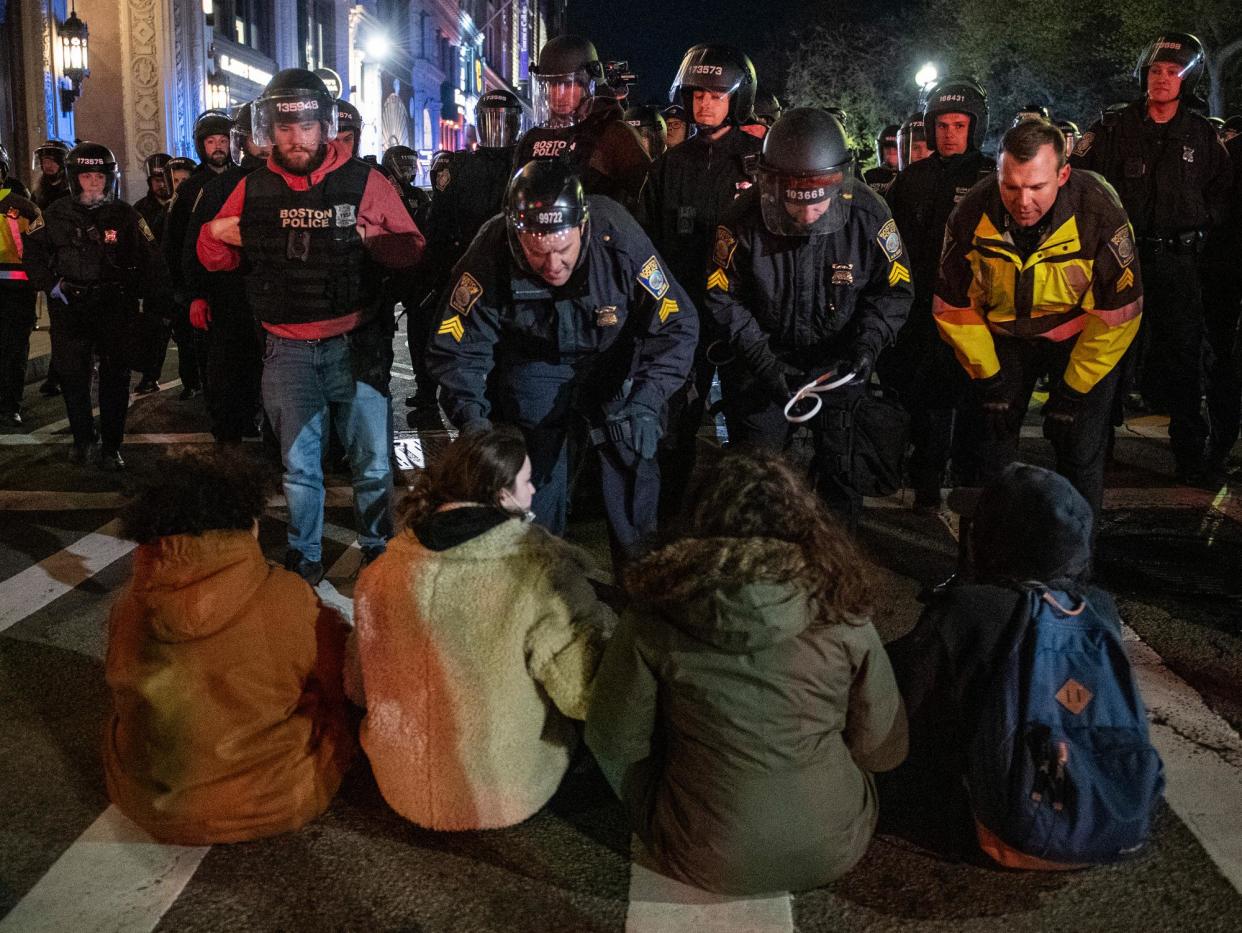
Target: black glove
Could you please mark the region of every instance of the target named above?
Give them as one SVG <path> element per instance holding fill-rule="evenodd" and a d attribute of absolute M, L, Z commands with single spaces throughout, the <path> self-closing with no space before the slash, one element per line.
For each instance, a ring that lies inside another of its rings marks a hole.
<path fill-rule="evenodd" d="M 1051 391 L 1048 399 L 1043 408 L 1043 436 L 1055 444 L 1064 442 L 1068 440 L 1087 394 L 1076 391 L 1061 381 Z"/>
<path fill-rule="evenodd" d="M 851 384 L 866 385 L 869 381 L 875 365 L 875 356 L 869 348 L 861 347 L 855 349 L 852 355 L 849 368 L 855 373 L 855 377 Z"/>
<path fill-rule="evenodd" d="M 789 401 L 790 397 L 809 381 L 809 377 L 801 370 L 773 357 L 769 365 L 764 369 L 756 374 L 760 382 L 774 401 L 783 406 Z"/>
<path fill-rule="evenodd" d="M 658 413 L 646 405 L 628 400 L 621 408 L 606 417 L 606 426 L 608 438 L 627 465 L 632 465 L 640 459 L 651 459 L 655 457 L 659 441 L 663 433 Z"/>
<path fill-rule="evenodd" d="M 978 398 L 980 409 L 984 423 L 989 432 L 994 435 L 1002 435 L 1011 431 L 1012 409 L 1010 388 L 1001 370 L 992 376 L 975 381 L 974 388 Z"/>

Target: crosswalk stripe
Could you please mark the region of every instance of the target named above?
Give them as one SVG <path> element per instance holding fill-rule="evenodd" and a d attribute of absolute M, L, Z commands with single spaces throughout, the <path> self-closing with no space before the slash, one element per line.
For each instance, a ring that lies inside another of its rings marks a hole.
<path fill-rule="evenodd" d="M 124 931 L 130 933 L 152 930 L 182 892 L 210 848 L 159 844 L 124 816 L 115 806 L 111 806 L 61 855 L 51 868 L 0 922 L 0 933 L 61 933 L 65 931 Z"/>
<path fill-rule="evenodd" d="M 43 608 L 132 551 L 137 544 L 119 538 L 120 519 L 113 519 L 74 543 L 0 583 L 0 633 Z"/>
<path fill-rule="evenodd" d="M 198 433 L 149 433 L 124 435 L 123 446 L 148 445 L 206 444 L 214 443 L 215 439 L 211 433 L 200 432 Z M 65 434 L 41 434 L 33 432 L 29 434 L 0 434 L 0 446 L 18 446 L 68 445 L 73 443 L 72 435 Z M 257 443 L 259 439 L 247 439 L 247 442 Z"/>
<path fill-rule="evenodd" d="M 792 898 L 786 893 L 749 898 L 727 897 L 706 892 L 662 875 L 648 867 L 650 861 L 640 841 L 634 836 L 631 847 L 632 855 L 629 895 L 625 929 L 626 933 L 683 933 L 689 931 L 708 933 L 793 933 Z"/>

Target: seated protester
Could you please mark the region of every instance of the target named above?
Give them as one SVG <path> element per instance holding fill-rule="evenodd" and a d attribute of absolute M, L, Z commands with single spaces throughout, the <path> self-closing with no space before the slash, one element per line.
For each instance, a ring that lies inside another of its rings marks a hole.
<path fill-rule="evenodd" d="M 1042 468 L 1015 462 L 985 487 L 976 506 L 967 549 L 976 582 L 935 591 L 914 629 L 889 647 L 910 719 L 910 758 L 882 783 L 886 814 L 901 814 L 900 825 L 886 817 L 885 828 L 957 858 L 977 852 L 976 842 L 995 860 L 1012 868 L 1057 869 L 1115 860 L 1141 845 L 1161 783 L 1159 760 L 1147 741 L 1145 713 L 1121 642 L 1120 619 L 1110 595 L 1089 585 L 1093 512 L 1066 478 Z M 1018 829 L 1007 842 L 983 823 L 983 815 L 1006 797 L 1017 801 L 1008 811 L 1034 831 L 1037 853 L 1023 850 Z M 1127 823 L 1121 830 L 1136 837 L 1110 854 L 1092 838 L 1091 820 L 1102 833 L 1110 820 Z M 1096 770 L 1091 732 L 1104 731 L 1100 746 L 1111 761 L 1121 743 L 1127 743 L 1126 759 Z M 1013 769 L 984 787 L 980 776 L 990 767 Z M 1040 731 L 1047 737 L 1038 745 L 1053 747 L 1048 767 L 1032 737 Z M 1022 780 L 1023 761 L 1038 772 L 1031 787 Z M 1074 798 L 1094 801 L 1104 808 L 1092 814 Z M 1056 845 L 1084 857 L 1056 859 Z M 1050 774 L 1060 783 L 1068 772 L 1067 786 L 1045 785 Z M 1110 782 L 1124 785 L 1120 797 L 1110 795 Z M 1040 807 L 1044 810 L 1022 817 L 1022 807 Z M 1050 825 L 1069 831 L 1060 842 Z"/>
<path fill-rule="evenodd" d="M 110 612 L 106 675 L 113 702 L 103 753 L 109 796 L 121 811 L 162 843 L 200 845 L 251 840 L 297 829 L 326 810 L 354 751 L 342 681 L 347 626 L 298 575 L 267 563 L 257 541 L 258 522 L 273 487 L 262 468 L 235 451 L 218 449 L 169 455 L 121 514 L 123 535 L 137 542 L 132 577 Z"/>
<path fill-rule="evenodd" d="M 382 795 L 396 812 L 427 829 L 472 830 L 507 827 L 533 816 L 555 792 L 570 763 L 578 733 L 570 719 L 583 720 L 605 633 L 616 622 L 611 611 L 598 601 L 586 577 L 587 557 L 528 520 L 533 489 L 524 440 L 516 428 L 505 427 L 460 436 L 419 478 L 404 507 L 403 528 L 380 557 L 360 575 L 355 596 L 355 632 L 367 712 L 360 736 Z"/>
<path fill-rule="evenodd" d="M 839 878 L 864 855 L 877 820 L 877 797 L 870 771 L 892 769 L 905 757 L 906 719 L 887 656 L 868 615 L 872 589 L 863 560 L 842 528 L 798 473 L 773 453 L 727 456 L 707 469 L 686 502 L 683 535 L 629 566 L 625 579 L 632 602 L 602 660 L 585 729 L 587 743 L 628 810 L 631 824 L 663 873 L 700 888 L 736 896 L 811 888 Z"/>

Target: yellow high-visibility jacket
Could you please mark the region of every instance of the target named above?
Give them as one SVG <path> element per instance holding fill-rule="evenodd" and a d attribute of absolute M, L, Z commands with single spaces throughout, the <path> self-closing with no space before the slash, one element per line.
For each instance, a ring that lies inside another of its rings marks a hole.
<path fill-rule="evenodd" d="M 995 177 L 978 183 L 960 202 L 948 220 L 933 308 L 937 327 L 973 380 L 987 378 L 1000 371 L 993 335 L 1056 341 L 1076 340 L 1063 381 L 1072 389 L 1086 393 L 1113 369 L 1137 333 L 1142 309 L 1142 285 L 1132 226 L 1113 188 L 1094 172 L 1073 170 L 1050 210 L 1044 239 L 1025 260 L 1016 248 L 1009 229 L 1015 224 L 1003 205 Z"/>
<path fill-rule="evenodd" d="M 23 245 L 22 236 L 42 217 L 38 207 L 31 201 L 15 193 L 5 185 L 0 184 L 0 262 L 0 283 L 27 283 L 27 275 L 23 267 Z"/>

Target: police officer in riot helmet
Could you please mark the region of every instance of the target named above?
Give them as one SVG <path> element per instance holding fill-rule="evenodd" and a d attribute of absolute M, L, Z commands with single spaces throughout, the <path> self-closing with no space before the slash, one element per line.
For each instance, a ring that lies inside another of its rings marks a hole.
<path fill-rule="evenodd" d="M 758 80 L 750 58 L 735 47 L 716 44 L 698 44 L 686 51 L 670 90 L 670 100 L 680 105 L 695 124 L 695 134 L 680 145 L 670 148 L 652 165 L 638 216 L 676 279 L 683 283 L 695 307 L 701 311 L 706 290 L 704 277 L 716 227 L 724 211 L 753 183 L 750 162 L 757 157 L 763 142 L 741 128 L 753 111 Z M 663 512 L 670 515 L 678 509 L 696 461 L 698 432 L 715 370 L 709 349 L 716 337 L 709 321 L 702 321 L 692 383 L 673 401 L 668 439 L 660 461 L 665 487 Z"/>
<path fill-rule="evenodd" d="M 667 126 L 659 108 L 653 105 L 631 105 L 624 113 L 625 122 L 638 132 L 645 150 L 652 159 L 658 158 L 667 149 Z"/>
<path fill-rule="evenodd" d="M 336 99 L 338 117 L 337 132 L 337 138 L 346 144 L 350 149 L 354 157 L 359 157 L 363 122 L 360 111 L 352 104 L 341 98 Z"/>
<path fill-rule="evenodd" d="M 271 146 L 257 144 L 253 131 L 254 103 L 249 101 L 240 107 L 230 131 L 232 165 L 205 185 L 193 206 L 181 257 L 191 326 L 205 335 L 206 349 L 205 375 L 207 404 L 213 437 L 219 442 L 228 443 L 257 436 L 260 407 L 261 346 L 245 292 L 245 279 L 238 271 L 208 272 L 198 258 L 197 245 L 201 228 L 215 217 L 242 179 L 267 163 Z"/>
<path fill-rule="evenodd" d="M 782 112 L 782 106 L 779 100 L 772 92 L 760 87 L 755 94 L 754 112 L 757 120 L 770 128 L 780 116 Z"/>
<path fill-rule="evenodd" d="M 407 305 L 407 333 L 417 392 L 406 400 L 411 407 L 433 412 L 436 407 L 436 386 L 424 358 L 440 294 L 448 285 L 453 268 L 485 222 L 500 212 L 514 159 L 515 148 L 525 129 L 526 117 L 521 101 L 509 90 L 493 90 L 481 96 L 474 112 L 479 142 L 477 150 L 452 153 L 441 176 L 442 187 L 435 197 L 428 220 L 426 256 L 419 272 L 419 291 Z M 420 414 L 410 413 L 409 422 L 414 426 Z"/>
<path fill-rule="evenodd" d="M 391 407 L 389 388 L 395 322 L 391 309 L 380 308 L 377 294 L 386 271 L 413 268 L 425 243 L 387 178 L 336 139 L 338 105 L 320 77 L 307 70 L 292 68 L 278 71 L 255 102 L 252 131 L 256 144 L 272 146 L 269 162 L 241 179 L 215 217 L 204 226 L 198 238 L 197 255 L 207 272 L 242 271 L 249 308 L 266 333 L 262 393 L 265 412 L 280 442 L 285 469 L 284 486 L 291 514 L 285 564 L 313 585 L 323 577 L 322 550 L 324 486 L 322 467 L 329 414 L 349 457 L 360 546 L 367 564 L 383 552 L 391 532 Z"/>
<path fill-rule="evenodd" d="M 35 180 L 33 184 L 33 199 L 40 210 L 45 210 L 54 201 L 69 194 L 69 186 L 65 170 L 65 157 L 70 148 L 63 141 L 48 138 L 41 146 L 36 147 L 32 157 L 32 168 L 35 174 Z"/>
<path fill-rule="evenodd" d="M 29 353 L 29 339 L 36 322 L 36 291 L 31 285 L 23 263 L 22 236 L 33 226 L 42 222 L 41 212 L 31 199 L 27 190 L 11 173 L 11 162 L 7 150 L 0 144 L 0 214 L 4 215 L 6 222 L 0 226 L 0 427 L 17 428 L 22 425 L 21 406 Z"/>
<path fill-rule="evenodd" d="M 731 358 L 721 366 L 724 411 L 731 447 L 791 450 L 802 407 L 792 397 L 811 382 L 842 381 L 837 389 L 821 394 L 821 412 L 807 420 L 814 452 L 807 469 L 822 498 L 853 523 L 859 516 L 862 498 L 853 461 L 853 413 L 882 350 L 892 342 L 905 319 L 912 298 L 907 257 L 884 200 L 852 175 L 853 156 L 840 123 L 820 108 L 802 107 L 785 111 L 766 136 L 758 166 L 758 183 L 727 209 L 716 229 L 705 307 L 719 329 Z"/>
<path fill-rule="evenodd" d="M 386 149 L 380 161 L 380 167 L 394 183 L 407 209 L 421 230 L 426 228 L 431 199 L 430 195 L 417 184 L 420 167 L 417 152 L 409 146 L 401 145 L 393 145 Z"/>
<path fill-rule="evenodd" d="M 1036 103 L 1027 103 L 1016 112 L 1013 120 L 1010 126 L 1015 126 L 1022 122 L 1029 120 L 1038 120 L 1051 121 L 1050 112 L 1047 106 Z"/>
<path fill-rule="evenodd" d="M 661 113 L 665 121 L 666 129 L 666 148 L 670 148 L 684 142 L 688 135 L 687 110 L 677 102 L 664 108 Z"/>
<path fill-rule="evenodd" d="M 180 400 L 189 400 L 201 394 L 205 382 L 206 354 L 198 333 L 189 320 L 189 298 L 181 259 L 186 246 L 186 234 L 190 223 L 191 213 L 200 193 L 207 183 L 233 165 L 231 143 L 232 119 L 224 110 L 210 109 L 199 115 L 195 122 L 193 133 L 199 164 L 183 182 L 173 191 L 161 243 L 173 281 L 172 331 L 178 347 L 178 373 L 182 383 Z"/>
<path fill-rule="evenodd" d="M 922 112 L 916 112 L 907 117 L 899 128 L 897 138 L 897 171 L 903 171 L 910 165 L 930 155 L 931 151 L 926 142 L 924 117 Z"/>
<path fill-rule="evenodd" d="M 586 420 L 599 455 L 603 499 L 616 552 L 630 555 L 655 529 L 660 476 L 655 457 L 669 399 L 686 381 L 698 335 L 697 320 L 683 291 L 666 269 L 646 234 L 620 206 L 606 197 L 586 195 L 577 177 L 561 162 L 533 161 L 513 177 L 506 194 L 504 215 L 489 219 L 454 270 L 455 280 L 443 298 L 437 329 L 428 347 L 428 363 L 440 385 L 440 404 L 462 432 L 486 428 L 494 420 L 517 424 L 525 433 L 536 491 L 532 507 L 537 521 L 558 535 L 565 532 L 569 485 L 568 452 L 578 423 Z M 494 399 L 486 390 L 493 370 Z"/>
<path fill-rule="evenodd" d="M 25 238 L 26 267 L 33 287 L 46 293 L 51 317 L 52 359 L 61 382 L 73 443 L 69 461 L 80 465 L 94 458 L 96 441 L 103 440 L 97 461 L 104 470 L 119 471 L 125 466 L 121 450 L 129 398 L 130 370 L 136 354 L 146 351 L 150 342 L 134 336 L 142 332 L 139 301 L 158 302 L 168 293 L 168 273 L 151 230 L 136 210 L 118 199 L 120 173 L 113 153 L 104 145 L 84 141 L 65 154 L 65 166 L 72 194 L 49 207 L 40 224 L 32 225 Z M 91 387 L 95 356 L 98 360 L 99 431 L 97 435 L 92 412 Z"/>
<path fill-rule="evenodd" d="M 452 153 L 448 150 L 436 150 L 432 155 L 428 170 L 428 174 L 431 185 L 433 202 L 436 195 L 449 183 L 450 178 L 444 174 L 449 165 Z"/>
<path fill-rule="evenodd" d="M 1229 207 L 1231 180 L 1229 160 L 1210 122 L 1194 109 L 1201 103 L 1194 94 L 1205 70 L 1205 50 L 1195 35 L 1168 32 L 1157 37 L 1141 52 L 1133 74 L 1144 97 L 1106 114 L 1080 138 L 1070 164 L 1102 174 L 1118 192 L 1135 229 L 1143 278 L 1145 307 L 1139 337 L 1128 351 L 1122 378 L 1134 378 L 1147 407 L 1167 408 L 1170 415 L 1169 436 L 1178 480 L 1197 485 L 1219 472 L 1229 452 L 1224 440 L 1236 435 L 1236 425 L 1216 427 L 1221 409 L 1209 402 L 1212 431 L 1201 415 L 1201 346 L 1204 335 L 1204 308 L 1199 261 L 1209 232 L 1225 220 Z M 1121 406 L 1114 410 L 1114 424 L 1121 424 Z"/>
<path fill-rule="evenodd" d="M 885 127 L 876 135 L 875 148 L 877 165 L 863 172 L 863 180 L 877 192 L 883 193 L 896 175 L 898 171 L 898 135 L 900 127 L 894 124 Z"/>
<path fill-rule="evenodd" d="M 1054 123 L 1061 131 L 1066 141 L 1066 154 L 1067 158 L 1072 154 L 1079 138 L 1081 134 L 1078 125 L 1072 121 L 1066 120 L 1059 120 Z"/>
<path fill-rule="evenodd" d="M 175 197 L 181 187 L 195 172 L 200 166 L 194 159 L 182 156 L 169 158 L 160 169 L 164 182 L 164 186 L 169 192 L 171 205 L 171 198 Z"/>
<path fill-rule="evenodd" d="M 512 169 L 516 171 L 533 159 L 555 159 L 565 161 L 580 179 L 588 194 L 604 194 L 631 208 L 636 203 L 651 161 L 635 131 L 623 121 L 623 107 L 607 86 L 605 71 L 592 42 L 580 36 L 566 35 L 551 39 L 539 53 L 539 61 L 531 66 L 533 106 L 537 125 L 523 134 L 517 145 Z"/>
<path fill-rule="evenodd" d="M 961 367 L 938 335 L 931 312 L 946 223 L 954 207 L 977 182 L 995 173 L 995 162 L 979 150 L 989 125 L 987 99 L 982 87 L 972 77 L 946 76 L 926 90 L 923 134 L 931 156 L 904 166 L 885 194 L 909 254 L 916 300 L 895 346 L 880 360 L 879 372 L 886 385 L 896 389 L 910 413 L 913 450 L 909 467 L 916 511 L 937 511 L 941 506 L 941 490 L 949 460 L 953 455 L 960 473 L 968 474 L 971 469 L 955 414 L 970 386 Z"/>
<path fill-rule="evenodd" d="M 147 193 L 133 205 L 146 221 L 158 238 L 172 193 L 163 172 L 164 166 L 172 159 L 171 155 L 159 151 L 144 159 L 144 172 L 147 184 Z"/>

